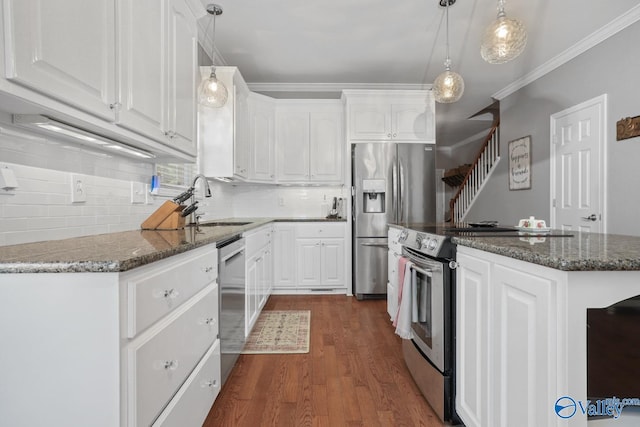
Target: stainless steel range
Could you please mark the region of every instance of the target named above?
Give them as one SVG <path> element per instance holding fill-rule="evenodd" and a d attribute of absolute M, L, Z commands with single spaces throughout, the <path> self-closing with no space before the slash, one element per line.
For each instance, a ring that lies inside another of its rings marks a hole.
<path fill-rule="evenodd" d="M 441 419 L 450 422 L 458 422 L 454 407 L 455 395 L 455 374 L 454 370 L 455 340 L 455 247 L 449 236 L 444 235 L 446 229 L 413 224 L 402 230 L 399 240 L 403 247 L 401 256 L 406 259 L 410 274 L 412 297 L 412 314 L 411 325 L 412 339 L 403 341 L 403 351 L 406 363 L 416 383 L 427 400 Z"/>

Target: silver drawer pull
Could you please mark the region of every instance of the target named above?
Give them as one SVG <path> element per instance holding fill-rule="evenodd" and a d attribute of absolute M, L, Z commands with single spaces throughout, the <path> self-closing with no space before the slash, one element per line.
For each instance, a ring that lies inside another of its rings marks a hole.
<path fill-rule="evenodd" d="M 165 361 L 164 364 L 164 369 L 167 370 L 176 370 L 178 366 L 178 361 L 176 360 L 171 360 L 169 361 Z"/>
<path fill-rule="evenodd" d="M 207 318 L 204 323 L 207 325 L 215 324 L 215 319 L 213 318 Z"/>
<path fill-rule="evenodd" d="M 210 388 L 217 388 L 218 386 L 218 381 L 214 379 L 215 380 L 204 381 L 201 386 L 203 388 L 209 387 Z"/>
<path fill-rule="evenodd" d="M 176 299 L 179 295 L 179 292 L 172 288 L 173 289 L 165 290 L 163 295 L 165 299 L 166 298 Z"/>
<path fill-rule="evenodd" d="M 212 271 L 214 267 L 212 266 L 207 266 L 209 267 L 204 267 L 203 270 L 205 273 L 208 273 Z"/>

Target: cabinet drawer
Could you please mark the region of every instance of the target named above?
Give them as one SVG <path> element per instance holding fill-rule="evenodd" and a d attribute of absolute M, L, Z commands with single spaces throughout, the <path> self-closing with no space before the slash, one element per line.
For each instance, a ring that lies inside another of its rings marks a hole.
<path fill-rule="evenodd" d="M 132 338 L 161 318 L 186 301 L 217 278 L 217 254 L 215 246 L 198 249 L 144 266 L 127 273 L 123 278 L 126 287 L 127 299 L 127 337 Z"/>
<path fill-rule="evenodd" d="M 130 344 L 127 350 L 127 373 L 129 420 L 129 425 L 146 426 L 150 425 L 192 371 L 205 352 L 217 338 L 218 332 L 218 286 L 210 285 L 195 297 L 173 313 L 164 321 L 154 326 Z"/>
<path fill-rule="evenodd" d="M 317 222 L 311 223 L 298 224 L 296 237 L 301 238 L 344 238 L 345 230 L 345 224 L 341 223 L 330 223 Z"/>
<path fill-rule="evenodd" d="M 272 227 L 273 226 L 269 225 L 249 232 L 244 234 L 245 240 L 246 254 L 247 260 L 257 254 L 259 250 L 263 248 L 266 245 L 270 243 L 272 232 Z"/>
<path fill-rule="evenodd" d="M 221 385 L 220 342 L 216 340 L 170 403 L 153 425 L 153 427 L 173 427 L 196 426 L 202 425 L 208 414 L 212 405 L 220 391 Z"/>

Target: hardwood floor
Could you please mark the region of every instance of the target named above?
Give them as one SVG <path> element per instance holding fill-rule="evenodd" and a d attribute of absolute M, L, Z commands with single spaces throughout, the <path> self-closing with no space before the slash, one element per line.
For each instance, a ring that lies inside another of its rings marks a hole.
<path fill-rule="evenodd" d="M 349 426 L 384 427 L 415 426 L 434 427 L 443 425 L 422 396 L 405 366 L 401 349 L 401 339 L 394 334 L 386 309 L 386 300 L 357 301 L 354 297 L 331 295 L 308 296 L 271 296 L 264 310 L 311 310 L 310 352 L 306 354 L 274 355 L 241 355 L 238 361 L 206 419 L 204 427 L 307 426 Z"/>

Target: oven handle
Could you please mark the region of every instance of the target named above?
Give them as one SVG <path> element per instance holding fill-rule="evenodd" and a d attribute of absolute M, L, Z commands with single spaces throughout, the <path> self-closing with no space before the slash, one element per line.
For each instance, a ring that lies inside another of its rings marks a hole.
<path fill-rule="evenodd" d="M 410 269 L 416 270 L 415 271 L 423 274 L 429 277 L 433 277 L 433 270 L 427 270 L 414 266 L 416 265 L 412 265 L 411 264 Z"/>

